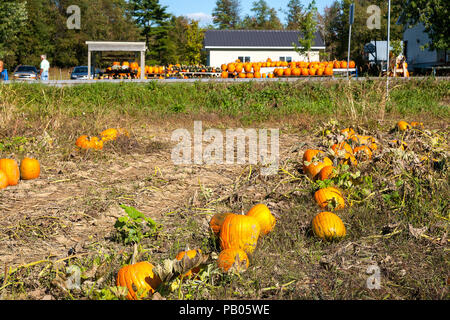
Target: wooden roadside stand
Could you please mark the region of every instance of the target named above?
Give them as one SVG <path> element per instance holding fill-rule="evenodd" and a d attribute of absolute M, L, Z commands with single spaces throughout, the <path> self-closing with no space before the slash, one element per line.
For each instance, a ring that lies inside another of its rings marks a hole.
<path fill-rule="evenodd" d="M 140 69 L 141 67 L 140 79 L 143 80 L 145 79 L 145 72 L 143 72 L 145 69 L 145 62 L 146 42 L 127 42 L 105 41 L 86 41 L 88 48 L 88 79 L 90 79 L 91 73 L 91 53 L 95 51 L 117 51 L 136 52 L 140 52 Z"/>

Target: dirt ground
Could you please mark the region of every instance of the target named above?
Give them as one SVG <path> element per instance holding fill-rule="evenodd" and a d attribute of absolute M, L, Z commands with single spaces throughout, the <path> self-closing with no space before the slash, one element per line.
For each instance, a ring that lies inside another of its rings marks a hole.
<path fill-rule="evenodd" d="M 30 262 L 51 257 L 55 259 L 65 257 L 70 249 L 86 247 L 90 243 L 105 241 L 111 236 L 116 219 L 123 215 L 123 209 L 118 206 L 122 203 L 133 206 L 155 221 L 163 221 L 169 214 L 188 206 L 194 206 L 204 190 L 223 190 L 225 195 L 233 186 L 236 179 L 250 165 L 174 165 L 171 159 L 172 148 L 176 143 L 171 141 L 171 132 L 166 128 L 157 128 L 153 126 L 143 132 L 133 132 L 134 137 L 140 137 L 135 146 L 117 147 L 105 148 L 103 156 L 81 152 L 75 149 L 67 156 L 56 154 L 41 161 L 42 171 L 38 180 L 22 181 L 16 186 L 2 190 L 0 208 L 3 217 L 0 222 L 0 264 L 13 268 Z M 280 138 L 280 159 L 288 157 L 293 145 L 298 142 L 294 134 L 282 134 Z M 207 213 L 203 219 L 206 227 L 210 217 Z"/>

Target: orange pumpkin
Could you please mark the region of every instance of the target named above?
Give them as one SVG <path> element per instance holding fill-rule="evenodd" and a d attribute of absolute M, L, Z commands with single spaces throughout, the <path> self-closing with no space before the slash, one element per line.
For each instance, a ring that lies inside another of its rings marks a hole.
<path fill-rule="evenodd" d="M 0 159 L 0 170 L 1 170 L 6 174 L 9 186 L 14 186 L 18 184 L 20 177 L 20 171 L 18 166 L 15 160 L 11 159 L 9 159 L 3 158 L 5 159 Z"/>
<path fill-rule="evenodd" d="M 319 179 L 317 180 L 322 180 L 322 181 L 333 177 L 334 176 L 333 171 L 334 167 L 330 165 L 331 166 L 324 166 L 320 171 L 317 177 Z"/>
<path fill-rule="evenodd" d="M 221 228 L 219 237 L 221 249 L 236 248 L 244 250 L 247 253 L 251 253 L 255 250 L 261 229 L 260 225 L 257 219 L 253 217 L 244 215 L 233 214 L 227 216 L 224 221 Z"/>
<path fill-rule="evenodd" d="M 332 187 L 328 187 L 328 188 L 319 189 L 319 190 L 315 192 L 314 196 L 315 200 L 320 207 L 323 208 L 330 206 L 336 209 L 337 210 L 346 208 L 345 207 L 345 201 L 340 191 L 336 188 Z"/>
<path fill-rule="evenodd" d="M 347 68 L 347 61 L 344 60 L 340 62 L 340 67 L 343 68 Z"/>
<path fill-rule="evenodd" d="M 308 76 L 309 74 L 309 70 L 306 68 L 302 68 L 301 71 L 302 76 Z"/>
<path fill-rule="evenodd" d="M 265 235 L 272 231 L 275 226 L 276 222 L 275 218 L 270 211 L 268 207 L 264 204 L 258 204 L 254 206 L 247 212 L 246 216 L 250 216 L 256 218 L 256 219 L 260 225 L 261 229 L 261 235 Z"/>
<path fill-rule="evenodd" d="M 254 74 L 251 72 L 247 73 L 246 74 L 246 78 L 254 78 Z"/>
<path fill-rule="evenodd" d="M 349 63 L 349 68 L 355 68 L 356 66 L 356 65 L 355 61 L 351 60 Z"/>
<path fill-rule="evenodd" d="M 21 179 L 25 180 L 29 180 L 38 178 L 40 174 L 40 165 L 39 160 L 26 157 L 21 161 L 20 166 L 20 173 Z"/>
<path fill-rule="evenodd" d="M 284 69 L 284 76 L 291 76 L 292 72 L 293 71 L 289 68 L 285 68 L 287 69 Z"/>
<path fill-rule="evenodd" d="M 325 240 L 332 240 L 344 237 L 346 234 L 346 230 L 344 225 L 341 219 L 335 214 L 331 212 L 321 212 L 314 217 L 312 221 L 312 228 L 314 235 Z"/>
<path fill-rule="evenodd" d="M 9 185 L 8 180 L 8 178 L 6 174 L 3 170 L 0 170 L 0 189 L 4 189 L 5 188 Z"/>
<path fill-rule="evenodd" d="M 249 265 L 249 260 L 247 255 L 244 250 L 235 248 L 227 248 L 229 249 L 222 250 L 219 255 L 217 260 L 218 266 L 223 272 L 228 272 L 232 267 L 239 272 L 247 270 Z"/>
<path fill-rule="evenodd" d="M 244 64 L 242 63 L 237 63 L 235 69 L 235 70 L 237 73 L 241 73 L 242 72 L 244 68 Z"/>
<path fill-rule="evenodd" d="M 227 65 L 227 69 L 229 73 L 233 73 L 236 69 L 235 65 L 234 63 L 230 63 Z"/>
<path fill-rule="evenodd" d="M 136 300 L 146 296 L 147 293 L 149 292 L 153 294 L 156 289 L 162 282 L 158 275 L 154 274 L 153 270 L 154 266 L 150 262 L 144 261 L 129 265 L 125 266 L 120 269 L 118 273 L 116 282 L 118 286 L 126 287 L 128 289 L 128 293 L 127 298 L 130 300 Z M 142 292 L 142 294 L 137 295 Z"/>
<path fill-rule="evenodd" d="M 228 215 L 232 214 L 234 213 L 216 213 L 210 220 L 209 225 L 212 231 L 215 235 L 218 235 L 220 233 L 220 229 L 223 223 L 223 222 Z"/>
<path fill-rule="evenodd" d="M 314 179 L 319 172 L 320 172 L 323 167 L 332 165 L 332 161 L 328 157 L 324 157 L 322 161 L 320 161 L 320 156 L 324 154 L 324 152 L 319 150 L 313 149 L 310 149 L 306 150 L 303 156 L 303 169 L 304 173 L 308 175 L 311 179 Z M 305 162 L 309 162 L 308 166 Z"/>
<path fill-rule="evenodd" d="M 228 70 L 227 69 L 227 65 L 226 64 L 222 64 L 221 66 L 221 70 L 224 71 Z"/>
<path fill-rule="evenodd" d="M 221 78 L 228 78 L 228 72 L 227 71 L 223 71 L 221 74 Z"/>

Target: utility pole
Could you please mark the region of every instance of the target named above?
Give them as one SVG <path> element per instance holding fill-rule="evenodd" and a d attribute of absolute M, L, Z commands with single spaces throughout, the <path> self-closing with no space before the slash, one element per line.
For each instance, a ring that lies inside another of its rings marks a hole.
<path fill-rule="evenodd" d="M 390 16 L 391 2 L 392 1 L 388 0 L 388 12 L 387 31 L 387 46 L 386 53 L 387 57 L 386 76 L 386 102 L 388 101 L 389 97 L 389 59 L 390 47 L 389 49 L 390 43 Z"/>
<path fill-rule="evenodd" d="M 354 4 L 353 2 L 350 6 L 349 19 L 349 31 L 348 44 L 348 48 L 347 67 L 347 79 L 349 79 L 349 69 L 350 55 L 351 37 L 352 24 L 354 23 Z"/>

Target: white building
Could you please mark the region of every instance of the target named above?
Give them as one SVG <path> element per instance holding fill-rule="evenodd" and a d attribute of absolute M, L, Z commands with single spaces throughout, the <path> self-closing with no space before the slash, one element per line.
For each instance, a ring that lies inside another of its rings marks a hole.
<path fill-rule="evenodd" d="M 403 34 L 404 52 L 409 70 L 429 68 L 435 66 L 444 65 L 449 62 L 449 58 L 450 52 L 442 50 L 440 51 L 425 49 L 423 49 L 423 46 L 429 43 L 430 39 L 425 31 L 423 24 L 419 23 L 414 26 L 406 28 Z"/>
<path fill-rule="evenodd" d="M 298 41 L 299 31 L 273 30 L 207 30 L 205 33 L 204 44 L 204 48 L 207 52 L 207 66 L 219 67 L 223 64 L 233 62 L 238 59 L 243 62 L 261 62 L 265 61 L 269 58 L 273 61 L 308 61 L 307 55 L 301 55 L 295 51 L 293 43 L 300 47 Z M 319 61 L 319 50 L 324 50 L 325 46 L 324 42 L 319 32 L 316 32 L 316 37 L 310 52 L 310 61 Z"/>

